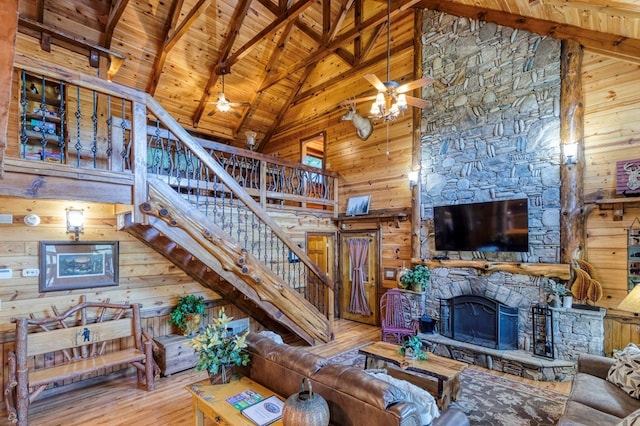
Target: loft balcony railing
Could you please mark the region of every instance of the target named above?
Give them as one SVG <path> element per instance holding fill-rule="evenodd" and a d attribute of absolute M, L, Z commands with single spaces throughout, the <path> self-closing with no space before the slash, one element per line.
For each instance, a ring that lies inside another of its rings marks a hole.
<path fill-rule="evenodd" d="M 331 321 L 333 314 L 333 283 L 286 234 L 262 208 L 273 204 L 286 207 L 322 210 L 337 216 L 337 174 L 212 142 L 194 139 L 151 97 L 146 94 L 92 77 L 53 67 L 33 58 L 17 54 L 14 93 L 18 93 L 19 102 L 12 110 L 7 140 L 18 141 L 5 152 L 5 170 L 24 173 L 29 169 L 37 170 L 37 174 L 69 177 L 108 184 L 114 182 L 128 188 L 134 210 L 134 223 L 143 221 L 139 208 L 148 198 L 148 180 L 151 175 L 164 181 L 204 213 L 240 245 L 291 287 L 300 293 Z M 98 199 L 78 197 L 78 193 L 68 193 L 69 198 L 108 201 L 103 197 Z M 122 202 L 122 198 L 114 197 L 113 202 Z"/>
<path fill-rule="evenodd" d="M 80 168 L 125 173 L 133 173 L 132 110 L 134 102 L 145 102 L 142 98 L 121 95 L 102 91 L 23 69 L 16 72 L 19 97 L 17 123 L 13 126 L 16 137 L 20 142 L 13 154 L 19 158 Z M 205 151 L 257 201 L 263 206 L 274 205 L 324 211 L 337 217 L 337 174 L 331 172 L 211 141 L 195 138 Z M 146 153 L 148 173 L 171 175 L 174 183 L 185 177 L 185 154 L 175 150 L 181 146 L 174 136 L 156 121 L 146 123 L 147 141 Z"/>

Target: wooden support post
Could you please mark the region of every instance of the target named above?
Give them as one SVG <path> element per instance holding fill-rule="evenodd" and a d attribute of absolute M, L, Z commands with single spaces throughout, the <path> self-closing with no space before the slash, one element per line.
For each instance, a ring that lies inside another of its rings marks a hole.
<path fill-rule="evenodd" d="M 560 122 L 561 155 L 562 161 L 560 172 L 560 192 L 561 210 L 560 225 L 561 229 L 560 246 L 560 262 L 565 263 L 570 263 L 573 256 L 583 250 L 586 244 L 583 182 L 584 166 L 584 109 L 582 79 L 582 63 L 583 53 L 582 46 L 577 42 L 569 40 L 562 40 L 561 51 L 561 81 Z M 577 144 L 574 164 L 567 164 L 564 152 L 565 145 Z"/>
<path fill-rule="evenodd" d="M 411 202 L 411 258 L 421 258 L 421 240 L 420 236 L 421 228 L 421 187 L 420 183 L 422 178 L 421 165 L 421 126 L 422 110 L 418 108 L 412 108 L 413 115 L 412 120 L 413 135 L 412 138 L 412 152 L 411 171 L 418 171 L 418 183 L 412 187 Z M 414 69 L 417 71 L 415 77 L 422 78 L 422 43 L 414 43 Z M 414 14 L 414 40 L 421 40 L 422 34 L 422 9 L 415 9 Z"/>
<path fill-rule="evenodd" d="M 0 28 L 0 177 L 3 177 L 4 165 L 4 153 L 7 146 L 7 133 L 10 107 L 12 99 L 11 94 L 13 70 L 15 51 L 15 45 L 18 23 L 19 10 L 18 7 L 18 0 L 3 1 L 3 5 L 0 9 L 0 20 L 3 24 Z"/>
<path fill-rule="evenodd" d="M 133 223 L 142 223 L 144 219 L 141 216 L 140 205 L 148 200 L 147 173 L 147 130 L 146 123 L 147 109 L 145 104 L 137 102 L 133 102 L 132 142 L 133 144 L 134 181 L 133 196 L 134 211 Z"/>

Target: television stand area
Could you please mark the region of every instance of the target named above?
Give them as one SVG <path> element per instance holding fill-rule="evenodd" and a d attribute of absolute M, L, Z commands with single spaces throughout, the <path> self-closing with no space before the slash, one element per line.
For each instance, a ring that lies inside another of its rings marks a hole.
<path fill-rule="evenodd" d="M 427 266 L 431 269 L 440 268 L 472 268 L 480 270 L 485 274 L 490 274 L 497 271 L 519 274 L 537 276 L 556 277 L 565 280 L 570 280 L 570 264 L 552 263 L 533 263 L 511 262 L 502 262 L 482 260 L 442 259 L 422 259 L 414 258 L 410 260 L 412 264 L 422 264 Z"/>

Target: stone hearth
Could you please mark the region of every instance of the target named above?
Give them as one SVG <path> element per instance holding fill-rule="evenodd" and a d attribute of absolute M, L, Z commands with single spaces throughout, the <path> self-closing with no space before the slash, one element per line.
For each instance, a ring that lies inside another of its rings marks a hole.
<path fill-rule="evenodd" d="M 567 360 L 552 360 L 536 357 L 531 352 L 520 350 L 499 350 L 457 341 L 438 334 L 430 334 L 420 333 L 419 336 L 429 351 L 437 355 L 444 356 L 493 370 L 507 373 L 530 379 L 544 381 L 562 381 L 571 380 L 576 370 L 575 363 Z"/>

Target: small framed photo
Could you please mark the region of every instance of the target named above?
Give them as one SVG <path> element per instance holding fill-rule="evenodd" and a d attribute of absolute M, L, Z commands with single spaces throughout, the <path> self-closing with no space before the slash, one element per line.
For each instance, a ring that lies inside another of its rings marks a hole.
<path fill-rule="evenodd" d="M 393 281 L 397 280 L 397 268 L 384 268 L 383 276 L 384 280 L 388 280 Z"/>
<path fill-rule="evenodd" d="M 346 214 L 348 216 L 364 215 L 368 214 L 370 203 L 371 195 L 366 195 L 364 196 L 352 197 L 348 199 Z"/>
<path fill-rule="evenodd" d="M 118 269 L 119 263 L 119 241 L 40 241 L 40 264 L 39 287 L 40 292 L 55 291 L 118 285 L 119 275 Z"/>

